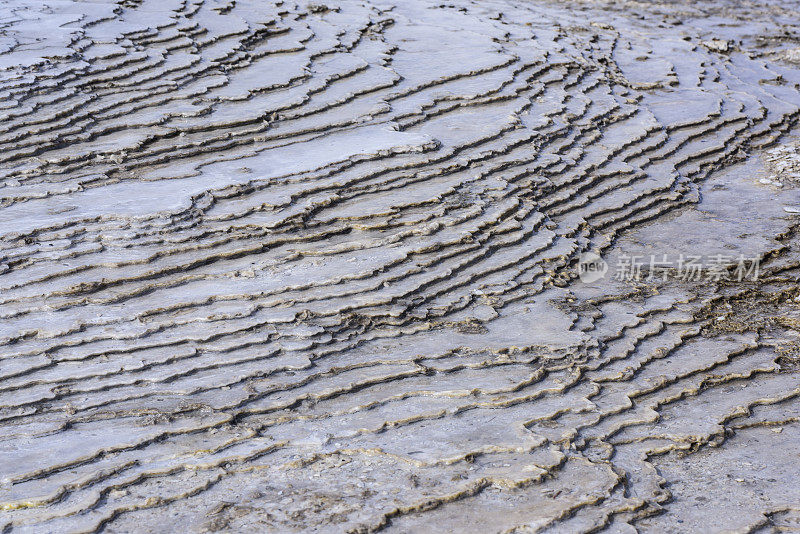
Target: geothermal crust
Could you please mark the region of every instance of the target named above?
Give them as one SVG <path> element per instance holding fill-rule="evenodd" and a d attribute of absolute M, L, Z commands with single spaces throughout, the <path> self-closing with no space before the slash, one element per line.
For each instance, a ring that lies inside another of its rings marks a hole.
<path fill-rule="evenodd" d="M 22 532 L 590 532 L 782 532 L 800 529 L 800 141 L 800 8 L 797 2 L 675 2 L 336 0 L 314 3 L 255 0 L 1 0 L 0 13 L 0 532 Z M 682 256 L 725 259 L 691 280 L 670 269 L 626 275 L 619 269 L 633 258 Z M 605 277 L 588 281 L 577 276 L 581 255 L 591 252 L 607 263 Z M 732 275 L 741 257 L 760 268 L 741 280 Z"/>

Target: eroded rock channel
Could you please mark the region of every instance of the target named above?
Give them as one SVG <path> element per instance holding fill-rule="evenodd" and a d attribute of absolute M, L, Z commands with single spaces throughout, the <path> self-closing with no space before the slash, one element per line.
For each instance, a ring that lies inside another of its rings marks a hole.
<path fill-rule="evenodd" d="M 4 532 L 498 532 L 780 532 L 800 530 L 800 137 L 800 5 L 796 2 L 549 2 L 536 0 L 291 2 L 260 0 L 1 0 L 0 5 L 0 318 L 0 529 Z M 577 276 L 587 252 L 602 259 L 609 270 L 598 279 Z M 718 260 L 686 278 L 674 261 L 690 257 Z M 628 273 L 632 260 L 658 257 L 665 265 L 644 262 Z"/>

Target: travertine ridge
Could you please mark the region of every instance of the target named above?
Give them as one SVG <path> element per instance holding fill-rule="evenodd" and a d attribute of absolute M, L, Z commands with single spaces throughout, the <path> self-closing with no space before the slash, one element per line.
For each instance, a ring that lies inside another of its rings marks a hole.
<path fill-rule="evenodd" d="M 800 530 L 800 218 L 800 5 L 796 2 L 618 2 L 506 0 L 431 2 L 417 0 L 294 2 L 262 0 L 0 0 L 0 173 L 0 527 L 3 533 L 218 531 L 275 532 L 779 532 Z M 670 275 L 618 280 L 614 268 L 624 257 L 654 254 L 757 257 L 759 278 L 684 281 Z M 590 250 L 604 257 L 611 269 L 601 281 L 584 283 L 575 275 L 578 258 Z"/>

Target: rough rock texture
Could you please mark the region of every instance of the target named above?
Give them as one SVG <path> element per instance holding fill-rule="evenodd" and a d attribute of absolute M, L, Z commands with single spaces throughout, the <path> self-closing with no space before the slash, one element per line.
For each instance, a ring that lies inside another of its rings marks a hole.
<path fill-rule="evenodd" d="M 800 7 L 797 2 L 611 2 L 345 0 L 305 3 L 262 0 L 0 0 L 0 318 L 0 531 L 13 532 L 311 531 L 316 532 L 619 532 L 796 531 L 800 526 L 800 240 L 800 145 L 793 132 L 800 116 Z M 628 255 L 727 254 L 761 258 L 758 281 L 682 281 L 670 276 L 582 283 L 575 274 L 579 255 L 599 252 L 612 266 Z"/>

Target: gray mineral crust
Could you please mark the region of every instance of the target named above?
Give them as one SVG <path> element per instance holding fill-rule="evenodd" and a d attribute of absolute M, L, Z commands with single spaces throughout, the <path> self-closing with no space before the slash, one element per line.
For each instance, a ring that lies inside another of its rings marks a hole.
<path fill-rule="evenodd" d="M 510 533 L 780 533 L 800 529 L 800 0 L 323 0 L 0 0 L 0 533 Z"/>

